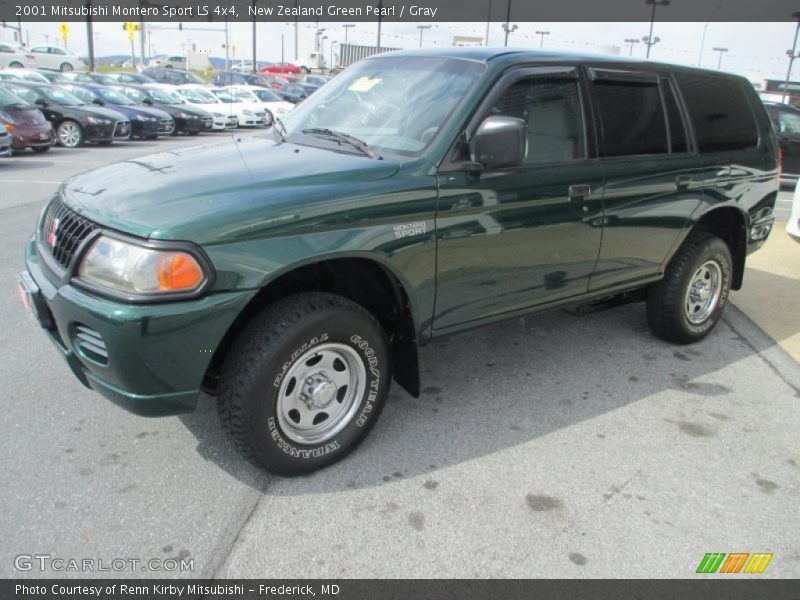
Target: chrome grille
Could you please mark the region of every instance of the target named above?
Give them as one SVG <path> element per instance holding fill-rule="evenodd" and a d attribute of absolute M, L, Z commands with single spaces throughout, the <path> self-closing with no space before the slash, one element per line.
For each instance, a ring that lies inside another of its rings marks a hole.
<path fill-rule="evenodd" d="M 165 119 L 161 119 L 159 123 L 159 131 L 168 133 L 172 131 L 174 124 L 173 119 L 169 118 Z"/>
<path fill-rule="evenodd" d="M 42 243 L 49 251 L 59 265 L 66 269 L 70 264 L 75 253 L 83 241 L 96 230 L 97 226 L 92 222 L 82 217 L 63 203 L 60 198 L 55 198 L 48 207 L 43 219 L 40 233 Z"/>

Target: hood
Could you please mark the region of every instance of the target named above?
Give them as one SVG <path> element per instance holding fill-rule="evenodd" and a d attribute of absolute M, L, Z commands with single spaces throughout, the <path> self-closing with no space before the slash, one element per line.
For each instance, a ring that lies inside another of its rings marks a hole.
<path fill-rule="evenodd" d="M 1 111 L 2 112 L 6 112 L 18 125 L 43 125 L 49 123 L 39 109 L 12 109 Z"/>
<path fill-rule="evenodd" d="M 109 119 L 115 121 L 123 120 L 128 120 L 126 116 L 115 110 L 108 108 L 86 105 L 84 106 L 62 106 L 62 108 L 69 109 L 81 114 L 89 115 Z"/>
<path fill-rule="evenodd" d="M 201 244 L 256 235 L 277 226 L 285 228 L 289 219 L 295 228 L 311 225 L 297 215 L 319 215 L 320 208 L 345 194 L 357 197 L 360 186 L 390 177 L 399 169 L 399 163 L 319 148 L 292 144 L 259 136 L 175 150 L 127 160 L 76 176 L 62 185 L 61 194 L 65 202 L 83 216 L 108 227 L 140 236 L 161 239 L 189 240 Z"/>

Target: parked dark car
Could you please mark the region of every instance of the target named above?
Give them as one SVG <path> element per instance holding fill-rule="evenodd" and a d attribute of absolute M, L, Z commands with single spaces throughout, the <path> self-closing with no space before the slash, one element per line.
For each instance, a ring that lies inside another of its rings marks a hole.
<path fill-rule="evenodd" d="M 800 176 L 800 110 L 790 105 L 768 102 L 764 102 L 765 106 L 775 129 L 782 154 L 781 184 L 795 184 Z"/>
<path fill-rule="evenodd" d="M 283 99 L 296 104 L 304 100 L 317 90 L 320 86 L 298 82 L 289 82 L 276 91 Z"/>
<path fill-rule="evenodd" d="M 84 84 L 61 84 L 62 87 L 88 104 L 107 107 L 119 112 L 127 117 L 131 124 L 130 133 L 130 139 L 137 137 L 145 139 L 156 139 L 158 135 L 171 133 L 173 127 L 168 127 L 163 124 L 172 120 L 170 115 L 164 111 L 153 107 L 140 105 L 120 91 L 107 86 Z"/>
<path fill-rule="evenodd" d="M 245 73 L 230 71 L 220 71 L 215 74 L 212 83 L 218 86 L 243 85 L 252 85 L 262 87 L 272 87 L 272 82 L 276 80 L 273 78 L 251 73 Z"/>
<path fill-rule="evenodd" d="M 772 231 L 777 193 L 777 141 L 764 107 L 748 79 L 715 71 L 610 57 L 477 47 L 411 51 L 374 56 L 354 63 L 264 136 L 183 149 L 102 167 L 69 179 L 46 205 L 25 248 L 26 269 L 18 279 L 22 298 L 80 382 L 134 413 L 157 416 L 195 410 L 202 393 L 214 396 L 222 422 L 245 457 L 279 474 L 298 475 L 328 466 L 351 453 L 372 429 L 385 406 L 392 379 L 417 398 L 434 355 L 418 348 L 460 331 L 565 306 L 643 302 L 630 329 L 640 329 L 645 317 L 654 335 L 675 345 L 703 341 L 722 319 L 732 291 L 742 287 L 747 256 L 762 247 Z M 597 370 L 598 382 L 627 381 L 631 369 L 582 364 L 557 365 L 539 377 L 564 379 L 565 394 L 579 394 L 583 388 L 568 388 L 569 369 Z M 498 410 L 511 401 L 535 405 L 529 396 L 496 398 L 492 370 L 461 374 L 448 393 L 480 385 Z M 726 326 L 702 351 L 713 353 L 742 345 Z M 583 400 L 587 413 L 609 408 L 603 397 Z M 479 423 L 463 417 L 461 434 L 465 443 Z M 81 240 L 61 237 L 79 222 Z M 594 344 L 590 323 L 584 323 L 580 337 Z M 534 348 L 550 341 L 530 335 Z"/>
<path fill-rule="evenodd" d="M 109 74 L 93 72 L 85 73 L 90 78 L 96 83 L 103 85 L 108 85 L 116 83 L 115 79 Z"/>
<path fill-rule="evenodd" d="M 58 71 L 39 70 L 38 72 L 42 75 L 51 83 L 67 83 L 73 80 L 66 76 L 62 72 Z"/>
<path fill-rule="evenodd" d="M 57 143 L 70 148 L 80 147 L 84 142 L 94 142 L 100 144 L 110 144 L 116 139 L 128 139 L 131 124 L 125 116 L 114 110 L 88 105 L 65 90 L 52 84 L 34 84 L 10 82 L 1 85 L 8 91 L 40 109 L 55 130 Z"/>
<path fill-rule="evenodd" d="M 141 73 L 158 83 L 177 85 L 189 84 L 190 83 L 204 84 L 205 81 L 193 73 L 189 71 L 168 67 L 149 67 L 142 70 Z"/>
<path fill-rule="evenodd" d="M 152 83 L 158 83 L 153 79 L 145 75 L 137 73 L 121 72 L 117 72 L 115 73 L 109 73 L 107 76 L 113 78 L 113 84 L 135 84 L 133 85 Z"/>
<path fill-rule="evenodd" d="M 59 82 L 84 83 L 97 83 L 88 73 L 82 72 L 74 72 L 61 72 Z"/>
<path fill-rule="evenodd" d="M 0 117 L 4 122 L 4 127 L 11 136 L 13 151 L 20 152 L 30 148 L 34 151 L 40 153 L 48 151 L 53 143 L 54 132 L 51 123 L 47 121 L 42 112 L 34 105 L 15 95 L 0 85 Z"/>
<path fill-rule="evenodd" d="M 171 133 L 175 136 L 179 133 L 186 133 L 190 135 L 196 135 L 202 131 L 210 131 L 213 126 L 213 117 L 208 112 L 198 108 L 192 107 L 181 97 L 167 89 L 152 84 L 137 86 L 116 86 L 115 88 L 139 104 L 149 105 L 159 109 L 170 115 L 176 124 Z"/>
<path fill-rule="evenodd" d="M 308 84 L 320 87 L 330 81 L 330 77 L 325 76 L 321 75 L 307 74 L 302 77 L 302 82 Z"/>

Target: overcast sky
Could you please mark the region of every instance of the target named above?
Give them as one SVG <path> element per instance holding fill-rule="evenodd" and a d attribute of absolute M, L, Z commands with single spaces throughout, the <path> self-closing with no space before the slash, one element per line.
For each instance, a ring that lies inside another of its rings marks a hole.
<path fill-rule="evenodd" d="M 711 22 L 708 26 L 702 66 L 716 68 L 719 55 L 713 47 L 729 48 L 722 58 L 722 68 L 746 75 L 782 79 L 788 66 L 787 50 L 791 47 L 795 31 L 795 23 L 729 23 Z M 544 42 L 545 49 L 591 52 L 610 52 L 615 45 L 621 54 L 628 55 L 627 38 L 640 38 L 648 34 L 649 23 L 518 23 L 519 28 L 509 36 L 509 46 L 539 48 L 540 39 L 536 31 L 550 31 Z M 177 31 L 177 23 L 157 23 L 151 37 L 153 53 L 181 53 L 186 43 L 192 43 L 199 49 L 209 49 L 212 55 L 223 56 L 224 28 L 222 23 L 184 24 L 184 31 Z M 693 65 L 698 63 L 705 23 L 657 23 L 653 34 L 662 39 L 652 50 L 651 59 Z M 281 34 L 284 38 L 286 60 L 294 61 L 294 24 L 258 22 L 258 60 L 281 60 Z M 423 32 L 423 47 L 451 47 L 455 35 L 485 37 L 486 23 L 438 23 Z M 130 53 L 130 45 L 120 23 L 95 23 L 96 52 L 98 56 Z M 419 30 L 416 23 L 383 22 L 382 46 L 415 49 L 419 44 Z M 230 24 L 231 45 L 236 45 L 237 57 L 252 58 L 252 23 L 240 22 Z M 58 41 L 58 23 L 27 23 L 23 21 L 23 31 L 32 44 Z M 350 43 L 375 45 L 378 26 L 373 22 L 359 22 L 347 33 Z M 81 23 L 70 23 L 68 48 L 79 54 L 86 54 L 86 26 Z M 301 23 L 299 27 L 299 52 L 301 59 L 313 48 L 315 24 Z M 345 42 L 345 30 L 340 23 L 320 23 L 318 27 L 326 29 L 325 54 L 329 58 L 330 41 Z M 502 46 L 505 38 L 501 23 L 492 23 L 488 40 L 492 46 Z M 644 57 L 645 45 L 641 42 L 633 47 L 633 56 Z M 12 41 L 12 29 L 0 29 L 0 40 Z M 217 29 L 215 31 L 189 31 L 193 26 Z M 140 49 L 137 36 L 136 53 Z M 800 79 L 799 71 L 793 78 Z"/>

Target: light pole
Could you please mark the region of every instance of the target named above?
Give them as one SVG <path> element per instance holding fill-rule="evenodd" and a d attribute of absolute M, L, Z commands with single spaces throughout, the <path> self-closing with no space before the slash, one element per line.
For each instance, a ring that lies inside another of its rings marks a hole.
<path fill-rule="evenodd" d="M 319 52 L 320 50 L 320 37 L 322 33 L 326 31 L 326 30 L 327 29 L 323 28 L 321 29 L 317 29 L 315 35 L 315 51 Z"/>
<path fill-rule="evenodd" d="M 795 12 L 791 15 L 797 22 L 792 49 L 789 58 L 790 58 L 782 98 L 782 103 L 785 103 L 794 60 L 796 57 L 796 51 L 798 36 L 798 32 L 800 32 L 800 12 Z"/>
<path fill-rule="evenodd" d="M 505 39 L 504 46 L 507 47 L 508 45 L 508 37 L 511 32 L 515 31 L 518 27 L 516 24 L 512 26 L 510 25 L 511 9 L 511 0 L 507 0 L 507 19 L 503 26 L 505 33 Z"/>
<path fill-rule="evenodd" d="M 352 28 L 356 27 L 356 24 L 343 24 L 343 28 L 345 29 L 345 38 L 344 45 L 348 44 L 348 37 L 349 29 Z"/>
<path fill-rule="evenodd" d="M 667 6 L 671 3 L 671 0 L 645 0 L 645 4 L 652 5 L 652 9 L 650 25 L 649 35 L 642 39 L 647 43 L 646 59 L 650 57 L 651 47 L 657 43 L 658 39 L 653 37 L 653 32 L 656 12 L 656 8 L 658 5 Z M 656 40 L 651 42 L 650 40 Z"/>
<path fill-rule="evenodd" d="M 703 33 L 701 40 L 701 44 L 699 56 L 698 61 L 698 68 L 702 63 L 702 59 L 707 31 L 710 23 L 713 19 L 716 14 L 721 8 L 721 6 L 717 6 L 712 13 L 707 21 L 704 26 Z"/>
<path fill-rule="evenodd" d="M 486 28 L 485 44 L 488 48 L 489 42 L 490 28 L 491 20 L 492 4 L 492 0 L 489 0 Z"/>
<path fill-rule="evenodd" d="M 634 44 L 639 44 L 640 40 L 633 38 L 625 38 L 625 43 L 629 44 L 629 56 L 632 56 L 632 52 L 633 50 Z"/>
<path fill-rule="evenodd" d="M 540 36 L 540 48 L 544 47 L 543 46 L 543 41 L 545 36 L 550 35 L 550 31 L 536 31 L 535 33 Z"/>
<path fill-rule="evenodd" d="M 380 54 L 381 46 L 381 37 L 382 15 L 382 11 L 383 7 L 382 0 L 379 0 L 378 5 L 378 10 L 377 33 L 377 50 Z"/>
<path fill-rule="evenodd" d="M 647 45 L 647 57 L 649 57 L 651 47 L 655 45 L 661 41 L 661 38 L 657 36 L 651 39 L 649 36 L 643 36 L 642 41 Z"/>
<path fill-rule="evenodd" d="M 721 66 L 723 54 L 727 52 L 728 52 L 728 48 L 720 47 L 715 47 L 714 46 L 713 51 L 719 53 L 718 66 L 718 70 L 721 70 Z"/>
<path fill-rule="evenodd" d="M 423 37 L 423 31 L 432 27 L 432 25 L 418 25 L 416 26 L 420 31 L 419 41 L 419 45 L 420 49 L 422 47 Z"/>
<path fill-rule="evenodd" d="M 334 65 L 334 48 L 338 43 L 338 41 L 334 40 L 330 42 L 330 61 L 329 72 L 332 76 L 333 73 Z"/>

